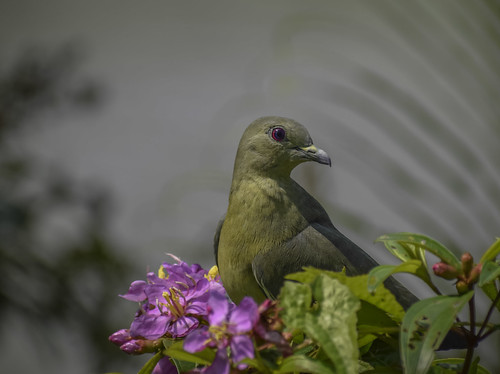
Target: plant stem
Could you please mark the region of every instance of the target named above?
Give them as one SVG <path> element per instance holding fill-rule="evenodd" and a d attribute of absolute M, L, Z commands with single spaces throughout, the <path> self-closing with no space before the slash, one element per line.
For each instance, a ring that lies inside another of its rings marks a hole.
<path fill-rule="evenodd" d="M 480 329 L 477 335 L 478 339 L 482 339 L 483 337 L 481 336 L 488 323 L 494 309 L 495 309 L 496 305 L 500 300 L 500 293 L 499 291 L 495 299 L 492 303 L 489 309 L 485 319 L 482 324 Z"/>
<path fill-rule="evenodd" d="M 493 327 L 488 331 L 485 333 L 484 334 L 481 338 L 481 340 L 484 339 L 496 331 L 500 330 L 500 327 L 496 326 L 494 327 Z"/>
<path fill-rule="evenodd" d="M 475 313 L 475 296 L 474 294 L 468 303 L 469 307 L 470 329 L 470 334 L 466 335 L 468 344 L 466 355 L 464 362 L 464 365 L 462 370 L 462 374 L 468 374 L 471 365 L 475 347 L 476 343 L 476 337 L 475 332 L 476 328 Z"/>
<path fill-rule="evenodd" d="M 469 301 L 469 311 L 470 321 L 471 325 L 470 326 L 471 334 L 475 336 L 476 330 L 476 325 L 475 306 L 475 295 L 473 295 L 471 299 Z"/>
<path fill-rule="evenodd" d="M 474 352 L 474 348 L 469 345 L 464 362 L 464 364 L 463 369 L 461 374 L 468 374 L 472 361 L 473 354 Z"/>

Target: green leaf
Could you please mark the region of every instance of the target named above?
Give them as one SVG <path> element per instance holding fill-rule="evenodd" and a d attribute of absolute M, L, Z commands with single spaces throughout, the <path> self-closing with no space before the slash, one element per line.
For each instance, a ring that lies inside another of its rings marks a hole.
<path fill-rule="evenodd" d="M 361 300 L 374 306 L 388 315 L 393 320 L 396 322 L 400 322 L 403 318 L 405 313 L 403 308 L 397 301 L 394 295 L 387 289 L 383 285 L 379 285 L 374 292 L 370 292 L 367 287 L 368 279 L 368 275 L 359 275 L 361 276 L 349 277 L 345 276 L 345 285 L 347 285 L 353 294 Z"/>
<path fill-rule="evenodd" d="M 422 374 L 427 373 L 434 357 L 434 352 L 440 345 L 453 324 L 456 315 L 471 298 L 474 292 L 469 292 L 459 297 L 457 296 L 439 296 L 419 301 L 410 307 L 405 316 L 401 327 L 400 346 L 402 363 L 406 374 Z"/>
<path fill-rule="evenodd" d="M 312 267 L 304 267 L 302 271 L 296 273 L 292 273 L 285 276 L 285 279 L 293 280 L 294 281 L 311 285 L 320 274 L 329 274 L 327 275 L 333 274 L 331 277 L 337 279 L 336 276 L 344 275 L 345 277 L 345 272 L 336 272 L 323 270 Z"/>
<path fill-rule="evenodd" d="M 215 352 L 208 348 L 196 353 L 190 353 L 183 350 L 183 341 L 178 341 L 171 345 L 163 352 L 167 355 L 174 359 L 181 361 L 185 361 L 190 362 L 197 364 L 204 365 L 210 365 L 215 357 Z"/>
<path fill-rule="evenodd" d="M 394 332 L 395 327 L 398 333 L 399 329 L 399 323 L 395 321 L 386 312 L 376 306 L 365 301 L 361 299 L 361 307 L 357 314 L 358 322 L 358 332 L 369 333 L 376 333 L 378 329 L 382 333 L 386 333 L 389 331 Z"/>
<path fill-rule="evenodd" d="M 500 238 L 496 238 L 495 242 L 491 245 L 489 249 L 485 252 L 481 258 L 480 263 L 484 263 L 488 261 L 492 261 L 497 257 L 500 252 Z"/>
<path fill-rule="evenodd" d="M 370 371 L 374 369 L 373 366 L 366 362 L 360 360 L 358 363 L 359 363 L 359 373 L 362 373 Z"/>
<path fill-rule="evenodd" d="M 412 246 L 414 246 L 414 252 L 422 249 L 432 253 L 438 257 L 444 262 L 453 266 L 459 270 L 461 267 L 461 263 L 455 255 L 443 245 L 437 241 L 424 235 L 412 233 L 401 233 L 387 234 L 379 237 L 375 242 L 383 242 L 392 254 L 391 245 L 395 242 L 401 245 L 407 245 L 410 251 L 412 250 Z M 420 255 L 415 252 L 413 259 L 419 259 Z"/>
<path fill-rule="evenodd" d="M 479 281 L 479 286 L 481 287 L 487 283 L 493 282 L 496 278 L 500 277 L 500 265 L 495 262 L 489 260 L 484 263 L 480 274 Z"/>
<path fill-rule="evenodd" d="M 280 293 L 280 302 L 283 309 L 281 315 L 286 325 L 290 329 L 297 329 L 304 330 L 305 324 L 305 313 L 309 312 L 312 301 L 312 292 L 310 286 L 299 283 L 285 282 Z"/>
<path fill-rule="evenodd" d="M 356 312 L 360 307 L 360 301 L 350 292 L 349 288 L 342 284 L 337 280 L 322 274 L 320 274 L 313 285 L 313 293 L 314 299 L 318 301 L 319 308 L 312 313 L 306 314 L 306 333 L 319 343 L 334 365 L 337 373 L 357 373 L 358 363 L 358 354 L 356 324 Z"/>
<path fill-rule="evenodd" d="M 139 374 L 151 374 L 160 359 L 164 357 L 164 355 L 162 352 L 158 352 L 149 360 L 146 363 L 138 373 Z"/>
<path fill-rule="evenodd" d="M 262 351 L 257 353 L 256 357 L 252 359 L 248 358 L 243 359 L 239 363 L 247 365 L 253 369 L 255 369 L 255 372 L 267 373 L 271 372 L 270 368 L 275 369 L 279 366 L 275 363 L 276 359 L 279 354 L 277 351 L 269 351 L 264 353 L 264 355 Z M 266 353 L 272 353 L 273 353 L 269 355 Z"/>
<path fill-rule="evenodd" d="M 422 262 L 418 260 L 409 260 L 405 262 L 398 265 L 381 265 L 374 268 L 369 272 L 368 277 L 368 291 L 372 292 L 388 278 L 394 273 L 403 272 L 415 274 L 421 266 Z"/>
<path fill-rule="evenodd" d="M 404 310 L 396 300 L 393 294 L 382 285 L 379 286 L 374 293 L 368 291 L 367 283 L 368 275 L 352 276 L 348 276 L 344 273 L 321 270 L 311 267 L 306 267 L 303 272 L 295 273 L 287 275 L 286 278 L 300 282 L 305 282 L 311 284 L 318 275 L 323 274 L 331 278 L 336 279 L 348 287 L 355 296 L 361 300 L 374 305 L 389 315 L 395 322 L 400 322 L 405 314 Z"/>
<path fill-rule="evenodd" d="M 495 283 L 491 282 L 492 283 L 486 283 L 481 286 L 482 291 L 486 294 L 491 301 L 494 302 L 499 292 Z M 497 302 L 496 307 L 500 312 L 500 302 Z"/>
<path fill-rule="evenodd" d="M 319 344 L 333 365 L 336 373 L 357 374 L 358 364 L 358 354 L 356 324 L 356 312 L 360 306 L 359 300 L 350 292 L 348 288 L 336 280 L 320 272 L 314 281 L 309 285 L 297 283 L 286 282 L 281 292 L 280 297 L 283 309 L 282 317 L 287 327 L 302 329 L 312 339 Z M 311 306 L 313 298 L 317 303 Z"/>
<path fill-rule="evenodd" d="M 461 372 L 462 367 L 465 360 L 462 358 L 446 358 L 444 359 L 438 359 L 433 361 L 432 366 L 433 367 L 442 367 L 442 368 L 451 370 L 454 373 Z M 477 365 L 477 373 L 480 374 L 490 374 L 490 372 L 485 368 L 480 365 Z"/>
<path fill-rule="evenodd" d="M 419 260 L 425 263 L 425 254 L 423 249 L 414 245 L 410 245 L 406 243 L 402 242 L 401 243 L 396 241 L 388 240 L 383 242 L 390 253 L 399 259 L 404 262 L 414 259 Z M 379 237 L 376 241 L 380 239 Z"/>
<path fill-rule="evenodd" d="M 377 367 L 373 369 L 366 372 L 366 374 L 402 374 L 402 370 L 394 367 L 387 367 L 381 366 L 383 367 Z M 455 374 L 457 373 L 452 373 Z"/>
<path fill-rule="evenodd" d="M 362 336 L 364 337 L 358 338 L 358 346 L 360 349 L 360 354 L 362 355 L 368 351 L 371 346 L 373 341 L 377 339 L 377 335 L 369 334 L 369 333 Z M 358 327 L 358 333 L 359 331 L 359 325 Z"/>
<path fill-rule="evenodd" d="M 318 361 L 313 360 L 305 356 L 301 355 L 294 355 L 288 357 L 284 359 L 278 370 L 273 372 L 277 374 L 282 373 L 287 373 L 298 372 L 307 373 L 330 374 L 336 373 L 330 368 L 322 363 Z"/>
<path fill-rule="evenodd" d="M 399 333 L 399 326 L 389 327 L 385 327 L 366 325 L 358 325 L 358 334 L 363 335 L 363 339 L 359 339 L 358 343 L 360 347 L 369 342 L 374 340 L 378 337 L 371 334 L 394 334 Z"/>
<path fill-rule="evenodd" d="M 178 372 L 179 373 L 183 373 L 188 372 L 196 368 L 197 364 L 190 362 L 180 360 L 172 358 L 171 359 L 172 363 L 174 364 Z"/>

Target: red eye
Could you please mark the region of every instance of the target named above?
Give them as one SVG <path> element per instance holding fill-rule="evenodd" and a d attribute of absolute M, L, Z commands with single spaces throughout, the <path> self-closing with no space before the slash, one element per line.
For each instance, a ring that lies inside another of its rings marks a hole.
<path fill-rule="evenodd" d="M 272 133 L 271 134 L 273 139 L 276 141 L 280 142 L 284 140 L 286 136 L 286 133 L 284 129 L 282 128 L 277 127 L 277 128 L 272 129 Z"/>

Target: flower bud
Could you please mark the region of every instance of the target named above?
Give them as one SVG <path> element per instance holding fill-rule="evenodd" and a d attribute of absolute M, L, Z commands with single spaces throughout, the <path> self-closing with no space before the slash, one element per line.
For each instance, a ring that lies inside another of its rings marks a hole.
<path fill-rule="evenodd" d="M 135 355 L 139 354 L 148 353 L 156 352 L 159 348 L 163 347 L 163 343 L 162 339 L 153 340 L 141 339 L 130 339 L 130 340 L 121 345 L 120 349 L 126 353 Z"/>
<path fill-rule="evenodd" d="M 143 345 L 141 344 L 142 340 L 135 340 L 135 339 L 127 342 L 121 345 L 120 348 L 123 351 L 128 354 L 141 354 L 143 350 Z"/>
<path fill-rule="evenodd" d="M 477 282 L 481 273 L 482 268 L 483 264 L 479 263 L 481 264 L 478 264 L 471 270 L 470 275 L 468 279 L 468 283 L 472 284 Z"/>
<path fill-rule="evenodd" d="M 462 267 L 463 274 L 464 274 L 466 278 L 468 278 L 473 266 L 473 258 L 471 254 L 467 252 L 468 253 L 464 253 L 461 257 Z"/>
<path fill-rule="evenodd" d="M 109 336 L 109 341 L 116 345 L 120 346 L 129 341 L 133 339 L 131 337 L 128 329 L 121 329 Z"/>
<path fill-rule="evenodd" d="M 456 283 L 456 288 L 458 292 L 460 295 L 464 294 L 469 291 L 469 287 L 466 281 L 462 280 L 461 280 Z"/>
<path fill-rule="evenodd" d="M 459 275 L 459 271 L 454 267 L 450 265 L 443 262 L 439 262 L 435 264 L 434 264 L 432 268 L 434 274 L 445 279 L 450 280 L 457 278 Z"/>

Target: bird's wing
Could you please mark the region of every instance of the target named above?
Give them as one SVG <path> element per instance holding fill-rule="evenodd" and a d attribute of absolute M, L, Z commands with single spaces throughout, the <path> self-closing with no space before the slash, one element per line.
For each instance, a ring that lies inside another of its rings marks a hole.
<path fill-rule="evenodd" d="M 367 253 L 346 237 L 334 227 L 326 227 L 322 225 L 313 224 L 317 230 L 330 240 L 332 244 L 336 246 L 348 260 L 356 269 L 356 273 L 350 274 L 348 269 L 347 272 L 348 275 L 361 274 L 369 273 L 371 269 L 379 265 L 375 260 L 370 257 Z M 406 310 L 413 304 L 418 301 L 418 298 L 399 282 L 391 276 L 384 283 L 385 287 L 389 289 L 393 293 L 397 300 L 402 306 Z"/>
<path fill-rule="evenodd" d="M 345 268 L 348 274 L 357 274 L 356 268 L 350 262 L 333 243 L 312 225 L 310 225 L 290 240 L 265 252 L 260 252 L 254 259 L 252 263 L 253 272 L 257 282 L 267 296 L 273 298 L 277 297 L 284 280 L 285 275 L 296 272 L 301 271 L 304 266 L 312 266 L 317 268 L 336 271 L 340 271 Z"/>
<path fill-rule="evenodd" d="M 267 297 L 276 298 L 283 284 L 285 275 L 295 272 L 301 271 L 304 266 L 310 266 L 321 269 L 335 271 L 345 270 L 348 275 L 356 275 L 368 273 L 374 267 L 378 265 L 368 254 L 342 234 L 332 225 L 325 226 L 316 222 L 311 224 L 296 236 L 287 242 L 264 253 L 259 253 L 254 259 L 252 266 L 253 272 L 258 284 L 263 290 Z M 400 304 L 406 309 L 418 300 L 413 294 L 392 277 L 386 280 L 385 285 L 393 293 Z"/>

